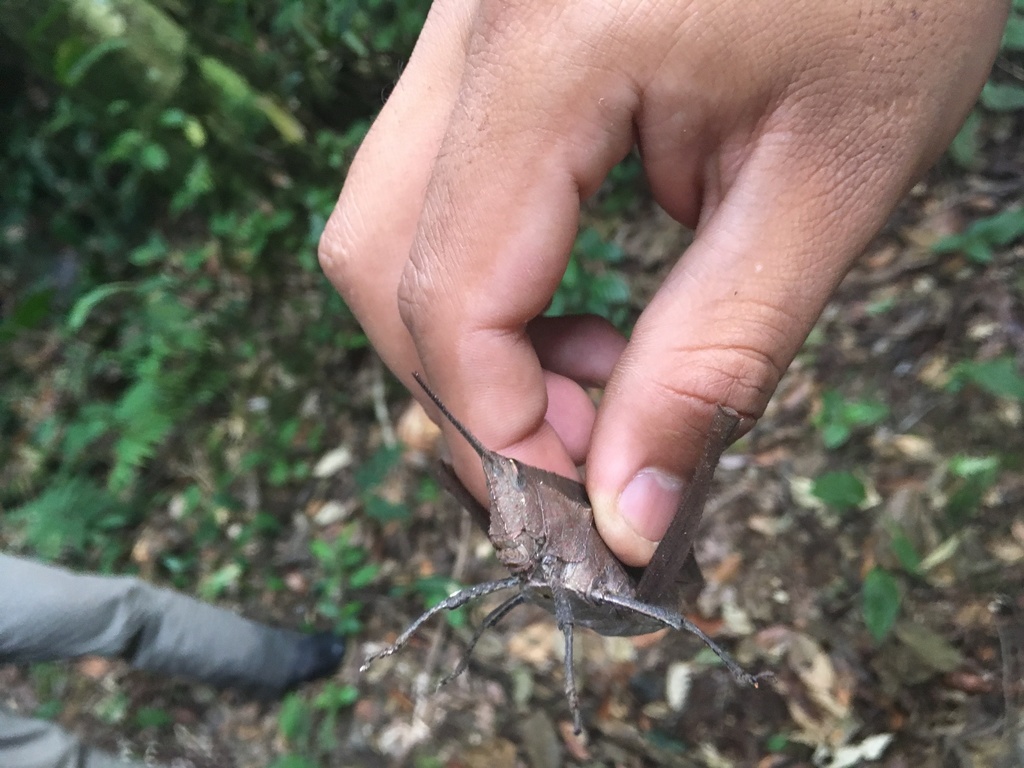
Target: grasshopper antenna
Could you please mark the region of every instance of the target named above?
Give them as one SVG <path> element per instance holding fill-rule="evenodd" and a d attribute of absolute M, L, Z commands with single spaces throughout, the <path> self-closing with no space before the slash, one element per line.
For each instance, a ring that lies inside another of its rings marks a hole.
<path fill-rule="evenodd" d="M 460 433 L 477 453 L 482 458 L 491 453 L 450 411 L 444 404 L 439 397 L 425 382 L 418 372 L 412 372 L 412 376 L 443 415 Z"/>

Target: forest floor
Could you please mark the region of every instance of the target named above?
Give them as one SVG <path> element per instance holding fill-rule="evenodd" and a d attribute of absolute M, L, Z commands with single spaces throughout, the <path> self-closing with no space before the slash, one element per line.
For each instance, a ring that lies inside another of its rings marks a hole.
<path fill-rule="evenodd" d="M 271 497 L 288 523 L 284 532 L 255 552 L 280 575 L 284 588 L 264 588 L 254 572 L 239 593 L 222 598 L 251 616 L 295 626 L 312 615 L 320 564 L 310 554 L 310 542 L 344 540 L 378 566 L 371 580 L 344 589 L 342 599 L 364 606 L 336 681 L 359 692 L 330 721 L 316 705 L 320 683 L 304 694 L 311 726 L 285 728 L 279 708 L 132 671 L 121 664 L 91 659 L 30 669 L 0 668 L 0 689 L 27 713 L 59 697 L 59 721 L 94 743 L 178 766 L 415 766 L 419 768 L 554 768 L 558 766 L 830 766 L 1024 766 L 1024 462 L 1023 400 L 1006 396 L 1017 381 L 997 361 L 1024 359 L 1024 246 L 996 250 L 990 264 L 931 250 L 937 240 L 1022 199 L 1024 179 L 1019 172 L 993 176 L 945 175 L 939 170 L 915 189 L 841 286 L 754 430 L 729 450 L 721 464 L 696 548 L 708 584 L 687 615 L 750 668 L 772 670 L 776 679 L 755 689 L 740 687 L 692 635 L 665 632 L 633 638 L 605 638 L 580 630 L 574 650 L 586 735 L 574 736 L 563 690 L 561 637 L 551 616 L 535 606 L 518 609 L 481 640 L 466 674 L 436 693 L 433 684 L 455 666 L 477 622 L 502 599 L 489 596 L 455 619 L 432 622 L 401 652 L 358 674 L 363 658 L 392 639 L 424 608 L 424 592 L 505 576 L 483 534 L 425 479 L 436 433 L 407 395 L 384 399 L 381 366 L 367 353 L 343 379 L 354 407 L 328 426 L 335 444 L 321 473 L 301 488 Z M 687 242 L 687 233 L 649 205 L 613 227 L 637 308 L 645 303 Z M 411 445 L 375 489 L 376 496 L 411 509 L 410 519 L 384 523 L 366 516 L 356 472 L 396 435 Z M 134 564 L 143 571 L 177 522 L 158 510 L 137 535 Z M 1019 147 L 1010 147 L 1002 167 L 1023 168 Z M 109 716 L 111 707 L 152 718 Z M 888 629 L 877 641 L 869 627 Z"/>

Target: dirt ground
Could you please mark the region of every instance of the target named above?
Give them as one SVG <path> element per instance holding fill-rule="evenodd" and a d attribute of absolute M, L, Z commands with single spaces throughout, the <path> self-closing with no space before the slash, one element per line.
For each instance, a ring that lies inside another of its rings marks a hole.
<path fill-rule="evenodd" d="M 470 608 L 465 625 L 432 622 L 403 651 L 358 674 L 363 658 L 392 639 L 424 608 L 421 595 L 404 587 L 431 575 L 466 585 L 505 576 L 485 538 L 449 498 L 421 493 L 434 435 L 406 396 L 379 403 L 380 366 L 368 354 L 347 379 L 354 406 L 332 429 L 354 462 L 279 503 L 295 511 L 288 534 L 267 547 L 287 589 L 256 591 L 239 605 L 248 615 L 293 624 L 311 613 L 309 540 L 333 540 L 344 528 L 381 568 L 376 580 L 345 595 L 364 604 L 362 624 L 336 680 L 358 687 L 358 701 L 343 710 L 333 730 L 337 742 L 292 765 L 493 768 L 576 766 L 788 766 L 983 767 L 1024 765 L 1024 590 L 1024 435 L 1020 400 L 996 396 L 969 382 L 956 392 L 948 386 L 960 362 L 1024 357 L 1024 244 L 999 250 L 986 266 L 956 254 L 935 254 L 929 246 L 973 220 L 1020 202 L 1024 180 L 1018 146 L 1008 146 L 999 173 L 961 175 L 938 170 L 912 193 L 840 288 L 755 429 L 726 453 L 696 548 L 708 585 L 686 614 L 751 669 L 773 671 L 775 680 L 756 689 L 741 688 L 692 635 L 664 633 L 624 640 L 579 631 L 575 654 L 586 733 L 575 737 L 563 692 L 562 641 L 551 616 L 535 606 L 520 608 L 482 638 L 466 674 L 436 693 L 433 683 L 453 668 L 479 620 L 501 600 L 492 595 Z M 66 701 L 59 720 L 94 742 L 178 766 L 265 766 L 296 747 L 281 734 L 278 709 L 188 685 L 157 680 L 119 665 L 85 659 L 52 690 L 39 670 L 0 668 L 0 686 L 15 705 L 30 712 L 49 694 Z M 686 234 L 651 206 L 614 227 L 614 237 L 632 258 L 627 267 L 638 308 L 686 244 Z M 364 517 L 355 498 L 354 470 L 396 430 L 414 445 L 380 492 L 413 508 L 412 521 L 382 524 Z M 830 390 L 848 401 L 881 401 L 889 411 L 878 423 L 854 428 L 846 445 L 829 450 L 823 443 L 822 396 Z M 874 641 L 863 616 L 862 583 L 876 566 L 893 575 L 900 598 L 898 618 L 883 641 Z M 863 504 L 844 511 L 825 506 L 811 490 L 814 478 L 843 470 L 857 475 L 867 491 Z M 969 481 L 955 471 L 955 457 L 996 458 L 1000 470 L 966 507 L 956 505 Z M 170 720 L 131 729 L 96 714 L 111 700 L 134 712 L 147 707 L 169 713 Z M 898 554 L 909 546 L 920 561 L 912 573 Z"/>

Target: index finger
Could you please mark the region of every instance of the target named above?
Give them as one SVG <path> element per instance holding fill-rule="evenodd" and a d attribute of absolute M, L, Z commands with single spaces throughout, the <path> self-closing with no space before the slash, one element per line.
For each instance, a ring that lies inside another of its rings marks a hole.
<path fill-rule="evenodd" d="M 555 77 L 559 90 L 551 91 L 553 82 L 537 53 L 547 45 L 534 35 L 490 24 L 474 39 L 462 87 L 433 171 L 409 261 L 399 289 L 400 308 L 430 382 L 448 406 L 488 448 L 561 474 L 575 476 L 575 464 L 544 416 L 549 405 L 544 373 L 526 331 L 526 324 L 541 314 L 560 283 L 578 226 L 580 198 L 594 188 L 632 144 L 631 117 L 635 95 L 627 83 L 608 88 L 606 70 L 601 99 L 593 96 L 594 82 Z M 478 464 L 465 445 L 452 441 L 459 472 L 478 494 L 483 488 Z M 523 71 L 521 62 L 537 62 L 537 71 Z M 513 62 L 518 62 L 515 77 L 506 76 Z"/>

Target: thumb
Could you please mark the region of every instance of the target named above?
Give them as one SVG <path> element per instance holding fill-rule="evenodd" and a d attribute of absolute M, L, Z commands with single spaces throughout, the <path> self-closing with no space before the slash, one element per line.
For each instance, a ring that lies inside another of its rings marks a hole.
<path fill-rule="evenodd" d="M 596 420 L 587 465 L 587 483 L 598 529 L 609 546 L 626 564 L 645 565 L 669 524 L 700 455 L 717 403 L 738 410 L 748 426 L 758 417 L 839 281 L 898 199 L 907 181 L 895 173 L 869 201 L 842 199 L 816 172 L 789 167 L 755 151 L 719 206 L 699 229 L 695 240 L 641 316 L 631 338 L 608 383 Z"/>

